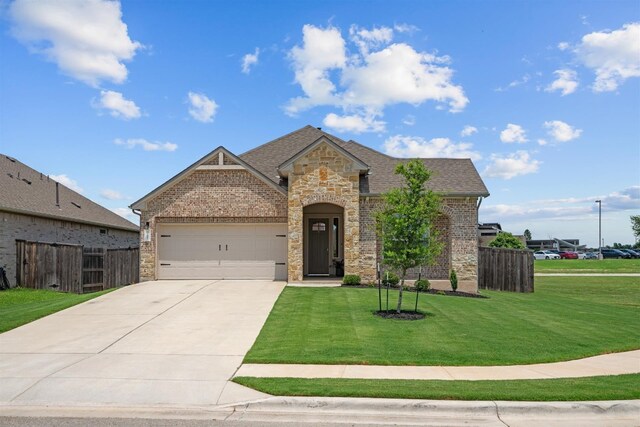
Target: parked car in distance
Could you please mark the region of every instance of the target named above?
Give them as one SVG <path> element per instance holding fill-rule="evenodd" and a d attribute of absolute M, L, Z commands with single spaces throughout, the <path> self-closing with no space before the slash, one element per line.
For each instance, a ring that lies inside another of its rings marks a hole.
<path fill-rule="evenodd" d="M 560 259 L 560 256 L 557 254 L 548 250 L 540 250 L 542 251 L 538 251 L 534 252 L 534 257 L 536 260 L 549 259 Z"/>
<path fill-rule="evenodd" d="M 584 254 L 584 259 L 598 259 L 598 253 L 596 252 L 588 252 Z"/>
<path fill-rule="evenodd" d="M 636 251 L 638 250 L 626 249 L 620 249 L 620 251 L 627 253 L 632 257 L 630 258 L 640 258 L 640 252 Z"/>
<path fill-rule="evenodd" d="M 563 251 L 558 253 L 561 259 L 578 259 L 578 255 L 576 252 L 568 251 Z"/>
<path fill-rule="evenodd" d="M 617 258 L 615 259 L 631 258 L 631 255 L 625 252 L 615 249 L 608 249 L 602 248 L 601 251 L 604 259 Z"/>

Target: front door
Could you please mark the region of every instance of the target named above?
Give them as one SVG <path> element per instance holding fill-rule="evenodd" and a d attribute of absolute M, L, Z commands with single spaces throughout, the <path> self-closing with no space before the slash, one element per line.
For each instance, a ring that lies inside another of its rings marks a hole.
<path fill-rule="evenodd" d="M 324 218 L 321 219 L 311 218 L 308 223 L 308 235 L 309 239 L 308 252 L 308 260 L 309 264 L 308 275 L 329 275 L 329 220 Z"/>

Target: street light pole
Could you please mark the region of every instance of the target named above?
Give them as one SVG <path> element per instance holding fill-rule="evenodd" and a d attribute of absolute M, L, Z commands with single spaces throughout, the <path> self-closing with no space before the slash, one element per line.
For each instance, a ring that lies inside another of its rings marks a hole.
<path fill-rule="evenodd" d="M 601 228 L 601 200 L 597 200 L 594 202 L 599 204 L 599 239 L 598 237 L 599 250 L 598 259 L 603 259 L 602 254 L 602 247 Z"/>

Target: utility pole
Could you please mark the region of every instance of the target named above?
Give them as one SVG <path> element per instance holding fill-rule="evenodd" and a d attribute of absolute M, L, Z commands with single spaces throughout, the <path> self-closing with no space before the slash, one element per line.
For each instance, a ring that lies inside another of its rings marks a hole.
<path fill-rule="evenodd" d="M 601 227 L 601 205 L 602 201 L 601 200 L 597 200 L 594 202 L 599 204 L 599 235 L 598 239 L 599 249 L 598 258 L 599 260 L 603 259 L 602 252 L 602 246 Z"/>

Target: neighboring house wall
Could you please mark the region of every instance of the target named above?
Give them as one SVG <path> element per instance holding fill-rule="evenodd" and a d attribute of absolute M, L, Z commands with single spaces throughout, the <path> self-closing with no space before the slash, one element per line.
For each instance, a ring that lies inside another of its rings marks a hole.
<path fill-rule="evenodd" d="M 0 265 L 6 270 L 8 278 L 12 286 L 15 286 L 16 264 L 16 240 L 57 243 L 78 244 L 90 247 L 101 247 L 114 248 L 137 247 L 139 243 L 139 237 L 137 231 L 128 231 L 101 226 L 97 226 L 60 220 L 0 211 Z M 105 234 L 101 234 L 100 230 L 106 230 Z"/>
<path fill-rule="evenodd" d="M 141 211 L 141 234 L 149 222 L 151 241 L 145 242 L 141 241 L 140 257 L 141 263 L 140 274 L 141 280 L 154 280 L 156 276 L 156 223 L 169 223 L 287 223 L 287 199 L 285 195 L 271 187 L 246 170 L 209 170 L 194 172 L 147 202 L 147 208 Z"/>
<path fill-rule="evenodd" d="M 304 268 L 303 263 L 304 258 L 303 253 L 303 208 L 316 203 L 329 203 L 341 206 L 344 210 L 344 274 L 360 274 L 360 241 L 359 178 L 359 172 L 352 169 L 352 161 L 339 153 L 328 144 L 323 143 L 293 163 L 293 171 L 289 174 L 288 199 L 289 214 L 288 221 L 288 277 L 290 282 L 302 281 Z"/>

